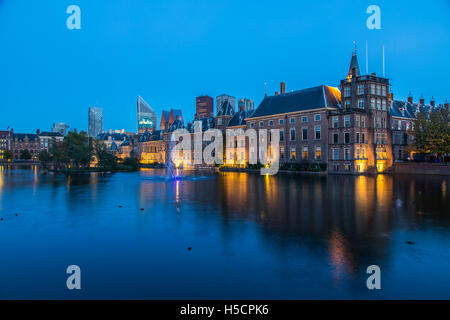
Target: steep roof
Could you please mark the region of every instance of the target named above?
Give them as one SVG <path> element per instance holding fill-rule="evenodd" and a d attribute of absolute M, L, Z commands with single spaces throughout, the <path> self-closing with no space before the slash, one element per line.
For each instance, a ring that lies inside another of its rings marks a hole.
<path fill-rule="evenodd" d="M 391 102 L 390 111 L 391 116 L 396 117 L 405 118 L 409 118 L 416 119 L 418 113 L 424 113 L 427 117 L 430 111 L 431 111 L 432 107 L 428 105 L 422 105 L 415 103 L 412 104 L 406 101 L 395 100 Z"/>
<path fill-rule="evenodd" d="M 23 133 L 25 134 L 20 133 L 16 133 L 13 135 L 14 141 L 16 138 L 19 142 L 23 142 L 26 137 L 28 137 L 29 141 L 32 142 L 33 142 L 39 139 L 38 135 L 36 134 L 29 134 Z"/>
<path fill-rule="evenodd" d="M 318 109 L 327 108 L 340 108 L 341 96 L 339 89 L 324 85 L 314 87 L 286 93 L 281 95 L 265 96 L 263 100 L 251 116 L 251 118 L 286 113 Z"/>
<path fill-rule="evenodd" d="M 255 111 L 256 110 L 252 110 L 246 111 L 247 110 L 242 110 L 242 111 L 235 113 L 228 123 L 228 127 L 238 126 L 245 125 L 246 123 L 245 119 L 251 117 Z"/>
<path fill-rule="evenodd" d="M 356 53 L 353 53 L 352 56 L 351 60 L 348 74 L 351 75 L 352 73 L 352 69 L 355 68 L 356 70 L 356 76 L 360 76 L 361 75 L 360 72 L 359 65 Z"/>
<path fill-rule="evenodd" d="M 234 109 L 232 105 L 230 104 L 228 100 L 225 100 L 217 111 L 217 116 L 232 116 L 234 113 Z"/>

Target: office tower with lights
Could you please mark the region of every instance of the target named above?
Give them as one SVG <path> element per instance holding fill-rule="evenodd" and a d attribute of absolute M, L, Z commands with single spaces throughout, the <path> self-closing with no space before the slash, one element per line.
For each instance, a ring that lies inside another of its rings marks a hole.
<path fill-rule="evenodd" d="M 94 107 L 90 107 L 89 110 L 88 117 L 89 121 L 88 128 L 88 133 L 90 137 L 95 137 L 102 132 L 103 122 L 103 110 L 102 108 Z"/>

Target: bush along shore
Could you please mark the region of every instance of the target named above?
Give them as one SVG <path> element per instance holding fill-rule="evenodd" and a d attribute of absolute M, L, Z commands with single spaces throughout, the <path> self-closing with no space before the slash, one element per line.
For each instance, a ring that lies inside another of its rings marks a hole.
<path fill-rule="evenodd" d="M 310 163 L 305 161 L 300 163 L 282 164 L 280 166 L 278 172 L 289 173 L 310 173 L 325 174 L 327 171 L 327 163 Z M 248 164 L 244 167 L 224 166 L 220 166 L 219 171 L 224 171 L 249 172 L 259 172 L 264 165 L 259 163 L 257 164 Z"/>

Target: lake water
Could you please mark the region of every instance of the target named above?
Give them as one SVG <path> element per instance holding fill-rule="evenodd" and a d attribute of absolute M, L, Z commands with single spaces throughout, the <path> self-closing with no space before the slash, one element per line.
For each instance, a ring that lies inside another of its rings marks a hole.
<path fill-rule="evenodd" d="M 316 176 L 294 175 L 261 176 L 257 174 L 229 173 L 214 175 L 191 175 L 180 181 L 166 180 L 164 171 L 154 170 L 106 175 L 93 174 L 80 176 L 42 175 L 35 169 L 9 169 L 0 166 L 0 275 L 0 299 L 24 298 L 63 299 L 121 298 L 126 299 L 295 299 L 450 298 L 450 178 L 442 176 Z M 81 290 L 68 290 L 66 286 L 66 267 L 73 264 L 81 267 Z M 381 290 L 367 290 L 368 265 L 378 265 L 381 269 Z"/>

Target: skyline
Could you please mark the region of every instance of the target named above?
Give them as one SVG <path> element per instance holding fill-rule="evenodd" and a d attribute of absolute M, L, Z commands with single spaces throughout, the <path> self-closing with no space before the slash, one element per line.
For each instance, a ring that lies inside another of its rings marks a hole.
<path fill-rule="evenodd" d="M 72 128 L 87 130 L 87 108 L 95 106 L 104 109 L 104 129 L 122 129 L 136 131 L 135 105 L 137 96 L 142 96 L 156 112 L 159 121 L 163 109 L 182 109 L 186 120 L 194 119 L 196 97 L 205 94 L 215 97 L 224 93 L 240 98 L 253 99 L 257 108 L 264 95 L 264 82 L 267 82 L 269 96 L 279 89 L 279 83 L 285 80 L 287 92 L 324 84 L 336 87 L 346 75 L 354 40 L 358 45 L 358 58 L 362 68 L 365 72 L 365 40 L 369 45 L 369 73 L 382 74 L 382 44 L 386 53 L 386 77 L 391 79 L 394 99 L 405 100 L 410 90 L 416 102 L 423 93 L 427 104 L 433 95 L 438 105 L 447 99 L 450 45 L 445 40 L 450 33 L 450 27 L 446 21 L 450 6 L 449 0 L 425 4 L 401 2 L 393 3 L 381 1 L 377 3 L 381 9 L 381 30 L 368 30 L 365 25 L 368 15 L 365 10 L 371 3 L 367 1 L 340 4 L 340 8 L 325 3 L 301 4 L 288 1 L 276 6 L 249 4 L 244 8 L 236 2 L 219 3 L 200 2 L 193 6 L 177 1 L 160 3 L 152 2 L 117 3 L 78 1 L 39 4 L 4 0 L 0 2 L 0 36 L 5 49 L 0 52 L 0 66 L 4 76 L 0 78 L 2 115 L 0 122 L 1 131 L 10 126 L 17 132 L 33 132 L 37 128 L 49 131 L 53 122 L 65 122 Z M 81 7 L 82 30 L 68 30 L 65 25 L 67 17 L 65 10 L 72 3 Z M 29 49 L 34 51 L 33 59 L 29 59 Z M 170 24 L 176 18 L 178 25 Z"/>

